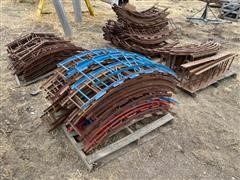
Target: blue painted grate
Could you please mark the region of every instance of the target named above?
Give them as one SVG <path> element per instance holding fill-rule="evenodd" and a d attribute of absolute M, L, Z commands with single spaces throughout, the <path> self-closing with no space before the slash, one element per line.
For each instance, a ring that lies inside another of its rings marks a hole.
<path fill-rule="evenodd" d="M 79 92 L 80 96 L 81 104 L 80 108 L 83 110 L 89 107 L 94 101 L 98 100 L 107 93 L 110 89 L 118 86 L 125 82 L 126 80 L 135 78 L 142 74 L 150 74 L 156 72 L 169 74 L 176 77 L 175 72 L 163 65 L 156 63 L 149 59 L 141 55 L 134 53 L 122 51 L 114 49 L 109 48 L 107 49 L 99 49 L 88 51 L 83 52 L 65 60 L 58 64 L 58 67 L 63 68 L 66 72 L 65 79 L 69 79 L 75 76 L 79 76 L 78 77 L 75 83 L 71 85 L 71 89 Z"/>

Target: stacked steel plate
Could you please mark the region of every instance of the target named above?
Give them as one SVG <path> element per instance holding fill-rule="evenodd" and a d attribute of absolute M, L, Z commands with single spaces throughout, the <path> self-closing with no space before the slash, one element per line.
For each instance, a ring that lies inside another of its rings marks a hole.
<path fill-rule="evenodd" d="M 24 81 L 31 81 L 47 73 L 56 68 L 56 64 L 62 60 L 72 56 L 84 50 L 81 48 L 76 46 L 69 42 L 57 37 L 52 33 L 31 33 L 26 35 L 15 40 L 7 45 L 7 50 L 9 54 L 9 58 L 11 59 L 11 68 L 16 72 L 14 73 Z"/>
<path fill-rule="evenodd" d="M 156 113 L 160 111 L 164 113 L 169 111 L 174 101 L 171 97 L 176 85 L 175 73 L 166 66 L 158 64 L 143 56 L 138 54 L 111 49 L 96 49 L 98 50 L 86 51 L 65 60 L 58 64 L 58 68 L 53 75 L 43 87 L 47 93 L 47 99 L 52 102 L 51 106 L 45 110 L 45 118 L 50 125 L 51 130 L 63 124 L 67 125 L 68 129 L 74 131 L 78 134 L 83 145 L 85 152 L 89 152 L 94 149 L 110 136 L 116 132 L 125 125 L 133 120 L 146 114 Z"/>
<path fill-rule="evenodd" d="M 197 91 L 206 87 L 228 75 L 231 71 L 231 67 L 232 63 L 236 56 L 237 55 L 232 53 L 226 52 L 219 52 L 222 46 L 218 43 L 213 41 L 209 41 L 199 44 L 193 44 L 182 46 L 176 46 L 172 48 L 162 48 L 163 52 L 163 60 L 166 64 L 169 67 L 177 72 L 180 82 L 179 86 L 185 90 L 189 92 L 194 93 Z"/>
<path fill-rule="evenodd" d="M 166 18 L 168 15 L 167 9 L 162 10 L 156 7 L 153 7 L 145 11 L 139 12 L 135 10 L 130 9 L 125 6 L 120 6 L 114 5 L 113 9 L 117 15 L 118 19 L 117 21 L 109 20 L 103 28 L 105 40 L 111 41 L 115 46 L 120 47 L 129 51 L 137 52 L 146 55 L 150 56 L 154 56 L 159 55 L 159 48 L 166 46 L 172 47 L 172 46 L 176 45 L 176 42 L 169 43 L 168 40 L 172 34 L 174 28 L 170 28 L 169 25 L 170 21 Z"/>

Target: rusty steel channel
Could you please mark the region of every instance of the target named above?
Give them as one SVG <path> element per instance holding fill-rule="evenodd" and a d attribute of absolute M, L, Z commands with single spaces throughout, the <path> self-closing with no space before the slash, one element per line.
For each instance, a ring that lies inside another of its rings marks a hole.
<path fill-rule="evenodd" d="M 179 77 L 180 79 L 180 83 L 182 88 L 191 92 L 195 92 L 200 89 L 209 85 L 219 79 L 219 77 L 224 77 L 224 75 L 230 71 L 233 61 L 237 56 L 236 54 L 231 53 L 227 52 L 223 52 L 213 56 L 195 61 L 193 62 L 186 63 L 181 65 L 181 71 L 182 71 Z"/>
<path fill-rule="evenodd" d="M 177 72 L 179 82 L 178 86 L 191 94 L 195 94 L 198 90 L 203 89 L 222 78 L 226 76 L 230 72 L 233 60 L 236 59 L 237 55 L 229 52 L 221 52 L 221 44 L 212 40 L 211 40 L 198 44 L 190 44 L 182 46 L 166 47 L 161 48 L 162 52 L 162 57 L 161 62 L 172 69 Z"/>
<path fill-rule="evenodd" d="M 200 44 L 190 44 L 183 46 L 165 47 L 162 48 L 162 60 L 167 66 L 176 71 L 179 71 L 182 64 L 195 61 L 200 59 L 214 55 L 218 53 L 221 47 L 222 46 L 218 43 L 214 41 L 207 41 Z"/>

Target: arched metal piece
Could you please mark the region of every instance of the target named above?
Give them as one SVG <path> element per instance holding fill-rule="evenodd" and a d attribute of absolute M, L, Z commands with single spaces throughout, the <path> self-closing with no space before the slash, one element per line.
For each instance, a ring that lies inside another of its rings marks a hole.
<path fill-rule="evenodd" d="M 89 51 L 84 52 L 67 59 L 59 64 L 59 66 L 65 69 L 67 74 L 66 78 L 70 78 L 78 73 L 80 78 L 73 84 L 71 85 L 71 89 L 76 91 L 87 100 L 82 102 L 80 106 L 82 110 L 86 109 L 91 103 L 98 100 L 112 88 L 119 86 L 127 80 L 132 79 L 142 74 L 149 74 L 155 72 L 170 74 L 173 76 L 176 76 L 175 72 L 167 67 L 160 64 L 156 63 L 145 57 L 141 55 L 134 53 L 121 51 L 108 48 L 110 49 L 100 49 Z M 90 89 L 94 91 L 94 96 L 91 92 L 89 95 L 86 93 L 86 86 L 87 88 L 91 85 Z M 66 65 L 75 61 L 75 66 L 70 68 Z M 84 72 L 88 69 L 94 66 L 99 68 L 86 72 Z M 107 61 L 111 61 L 110 63 Z"/>
<path fill-rule="evenodd" d="M 171 97 L 176 85 L 175 73 L 170 69 L 147 58 L 138 54 L 112 49 L 97 49 L 99 50 L 86 51 L 67 59 L 59 64 L 54 77 L 49 80 L 50 84 L 46 86 L 48 97 L 53 102 L 52 106 L 45 111 L 51 119 L 53 115 L 51 126 L 53 129 L 65 122 L 69 126 L 69 131 L 73 130 L 79 135 L 79 139 L 83 144 L 84 151 L 88 152 L 96 147 L 103 142 L 103 140 L 115 133 L 134 118 L 140 117 L 146 114 L 162 111 L 164 113 L 170 110 L 171 106 L 175 101 Z M 61 117 L 55 117 L 56 113 L 61 114 Z"/>

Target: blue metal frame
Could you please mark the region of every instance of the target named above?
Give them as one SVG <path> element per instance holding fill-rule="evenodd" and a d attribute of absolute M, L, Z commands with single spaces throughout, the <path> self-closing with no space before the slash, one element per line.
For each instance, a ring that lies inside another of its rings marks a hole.
<path fill-rule="evenodd" d="M 81 74 L 81 76 L 71 87 L 71 89 L 75 90 L 81 94 L 82 96 L 86 98 L 86 102 L 82 104 L 81 109 L 83 110 L 89 107 L 91 103 L 98 100 L 112 88 L 116 87 L 120 85 L 129 79 L 133 79 L 142 74 L 148 74 L 156 72 L 165 73 L 169 74 L 176 77 L 176 73 L 169 68 L 163 65 L 157 63 L 139 54 L 123 51 L 118 50 L 108 48 L 110 49 L 98 49 L 90 51 L 86 51 L 69 58 L 59 63 L 58 66 L 65 69 L 67 74 L 66 78 L 70 78 L 77 73 Z M 91 85 L 93 88 L 98 90 L 94 96 L 90 97 L 82 91 L 82 88 L 86 87 L 86 85 Z M 99 68 L 85 74 L 84 71 L 94 65 L 100 66 Z M 101 64 L 111 59 L 114 61 L 109 64 L 105 65 Z M 75 67 L 67 67 L 71 62 L 75 62 Z M 107 85 L 107 81 L 112 83 Z"/>

